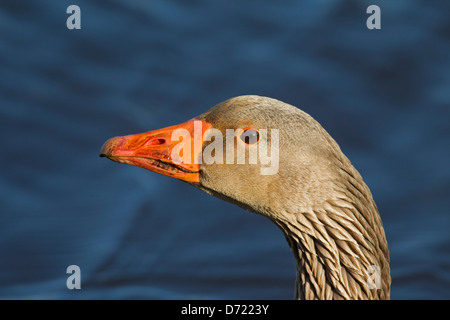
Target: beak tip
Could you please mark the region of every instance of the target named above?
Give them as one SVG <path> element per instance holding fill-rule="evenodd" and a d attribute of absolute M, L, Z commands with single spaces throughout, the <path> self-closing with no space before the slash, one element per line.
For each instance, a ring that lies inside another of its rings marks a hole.
<path fill-rule="evenodd" d="M 100 150 L 99 156 L 103 158 L 104 157 L 109 157 L 115 149 L 116 148 L 118 143 L 119 137 L 115 137 L 108 140 L 103 144 Z"/>

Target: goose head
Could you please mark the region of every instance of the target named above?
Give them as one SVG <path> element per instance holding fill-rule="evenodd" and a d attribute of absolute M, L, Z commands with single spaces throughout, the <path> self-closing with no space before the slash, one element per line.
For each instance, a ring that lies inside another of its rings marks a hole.
<path fill-rule="evenodd" d="M 213 107 L 204 113 L 182 124 L 138 134 L 112 138 L 103 145 L 100 155 L 115 161 L 134 165 L 184 181 L 212 195 L 269 218 L 281 228 L 297 262 L 296 299 L 389 299 L 390 280 L 389 271 L 389 256 L 384 231 L 378 211 L 369 189 L 358 172 L 342 152 L 338 145 L 318 122 L 300 109 L 272 98 L 249 95 L 232 98 Z"/>

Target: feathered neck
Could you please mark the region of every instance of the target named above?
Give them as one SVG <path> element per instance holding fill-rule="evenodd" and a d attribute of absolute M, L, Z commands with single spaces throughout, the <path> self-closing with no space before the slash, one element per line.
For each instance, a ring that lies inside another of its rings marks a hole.
<path fill-rule="evenodd" d="M 330 199 L 309 208 L 298 213 L 289 215 L 291 219 L 284 221 L 275 221 L 282 229 L 297 261 L 296 299 L 389 299 L 390 293 L 390 285 L 389 256 L 387 244 L 380 216 L 369 189 L 363 181 L 356 169 L 348 162 L 341 171 L 339 182 L 334 182 L 335 191 Z"/>

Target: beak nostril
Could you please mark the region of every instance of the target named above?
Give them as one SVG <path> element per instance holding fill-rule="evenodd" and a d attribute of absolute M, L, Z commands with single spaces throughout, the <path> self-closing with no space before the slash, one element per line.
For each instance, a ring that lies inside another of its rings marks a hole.
<path fill-rule="evenodd" d="M 152 139 L 147 142 L 146 144 L 149 145 L 160 145 L 165 144 L 166 140 L 161 138 L 155 138 L 157 139 Z"/>

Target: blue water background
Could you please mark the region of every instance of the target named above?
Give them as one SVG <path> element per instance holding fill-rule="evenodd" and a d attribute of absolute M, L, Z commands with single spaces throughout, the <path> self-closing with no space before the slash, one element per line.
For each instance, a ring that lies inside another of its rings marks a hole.
<path fill-rule="evenodd" d="M 219 102 L 240 94 L 257 94 L 280 99 L 303 109 L 317 119 L 340 145 L 370 187 L 382 217 L 391 253 L 392 299 L 450 299 L 450 1 L 353 1 L 347 0 L 293 1 L 126 0 L 92 1 L 25 1 L 1 0 L 0 5 L 0 261 L 0 299 L 292 299 L 295 275 L 294 258 L 280 230 L 271 221 L 205 194 L 187 184 L 135 167 L 118 164 L 98 157 L 99 148 L 109 137 L 147 131 L 186 121 Z M 381 30 L 366 29 L 366 8 L 372 3 L 381 6 Z M 66 267 L 76 264 L 81 268 L 81 290 L 66 289 Z M 81 30 L 66 29 L 67 7 L 76 3 L 81 9 Z"/>

